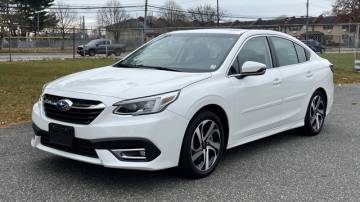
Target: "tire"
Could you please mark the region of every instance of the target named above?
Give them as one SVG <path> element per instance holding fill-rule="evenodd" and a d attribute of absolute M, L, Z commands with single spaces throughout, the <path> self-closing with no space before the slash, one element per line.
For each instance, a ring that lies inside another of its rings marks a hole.
<path fill-rule="evenodd" d="M 215 169 L 219 163 L 222 157 L 224 150 L 224 131 L 223 126 L 219 118 L 215 113 L 208 111 L 203 111 L 198 114 L 191 120 L 185 133 L 180 156 L 179 165 L 179 169 L 182 174 L 187 177 L 195 179 L 205 177 L 211 174 Z"/>
<path fill-rule="evenodd" d="M 120 49 L 115 49 L 114 53 L 116 57 L 117 56 L 120 56 L 122 52 L 122 50 Z"/>
<path fill-rule="evenodd" d="M 89 52 L 89 56 L 93 57 L 94 55 L 95 57 L 96 53 L 94 49 L 90 49 Z"/>
<path fill-rule="evenodd" d="M 309 103 L 305 119 L 305 124 L 303 128 L 302 129 L 303 135 L 308 136 L 315 136 L 319 134 L 322 130 L 326 116 L 326 109 L 327 105 L 326 100 L 326 95 L 322 92 L 318 90 L 312 95 L 312 96 Z"/>

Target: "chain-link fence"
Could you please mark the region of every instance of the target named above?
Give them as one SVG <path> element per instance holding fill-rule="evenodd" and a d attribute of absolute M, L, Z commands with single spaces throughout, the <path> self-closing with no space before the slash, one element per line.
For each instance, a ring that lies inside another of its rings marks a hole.
<path fill-rule="evenodd" d="M 340 53 L 351 53 L 357 50 L 359 46 L 357 36 L 358 24 L 335 24 L 327 25 L 309 24 L 309 30 L 306 35 L 306 29 L 304 25 L 299 26 L 291 25 L 282 26 L 278 25 L 238 25 L 235 23 L 224 23 L 219 26 L 162 26 L 151 23 L 145 30 L 142 26 L 132 27 L 115 27 L 92 30 L 88 29 L 72 29 L 64 34 L 47 32 L 38 34 L 38 36 L 12 36 L 6 35 L 0 36 L 0 61 L 46 59 L 81 58 L 88 55 L 93 55 L 89 52 L 84 52 L 85 54 L 78 53 L 78 49 L 85 50 L 78 47 L 87 44 L 91 41 L 97 39 L 107 39 L 112 41 L 104 44 L 99 45 L 106 50 L 95 54 L 106 57 L 115 52 L 107 52 L 112 46 L 121 44 L 125 46 L 121 51 L 130 51 L 136 48 L 155 37 L 167 32 L 179 30 L 198 29 L 232 28 L 239 29 L 263 29 L 279 31 L 289 34 L 301 40 L 305 41 L 307 35 L 310 42 L 307 44 L 313 48 L 316 46 L 323 47 L 325 52 Z"/>

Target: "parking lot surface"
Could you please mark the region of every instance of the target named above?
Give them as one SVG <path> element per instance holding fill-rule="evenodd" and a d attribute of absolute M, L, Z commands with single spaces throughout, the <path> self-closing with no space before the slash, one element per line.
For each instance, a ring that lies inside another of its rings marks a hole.
<path fill-rule="evenodd" d="M 0 201 L 36 201 L 40 200 L 59 201 L 99 201 L 142 200 L 153 201 L 157 200 L 202 201 L 208 200 L 217 201 L 353 201 L 359 201 L 360 195 L 360 85 L 348 85 L 336 88 L 334 105 L 333 110 L 326 121 L 324 131 L 317 137 L 303 137 L 296 130 L 290 131 L 235 148 L 226 153 L 223 160 L 217 170 L 208 178 L 197 180 L 191 180 L 185 179 L 178 175 L 176 169 L 153 172 L 130 171 L 110 169 L 66 159 L 48 154 L 32 149 L 30 145 L 30 139 L 33 134 L 30 124 L 23 124 L 0 130 Z"/>

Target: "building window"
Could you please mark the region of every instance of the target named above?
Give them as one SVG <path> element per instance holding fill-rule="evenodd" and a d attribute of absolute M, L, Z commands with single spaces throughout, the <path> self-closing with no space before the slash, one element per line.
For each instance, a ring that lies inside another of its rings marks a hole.
<path fill-rule="evenodd" d="M 289 31 L 300 31 L 302 27 L 303 26 L 290 26 L 289 29 Z"/>
<path fill-rule="evenodd" d="M 332 25 L 323 25 L 323 29 L 326 30 L 332 30 L 334 26 Z"/>
<path fill-rule="evenodd" d="M 356 25 L 352 24 L 351 25 L 347 24 L 349 25 L 342 25 L 342 29 L 347 31 L 348 33 L 349 30 L 349 26 L 350 28 L 350 32 L 356 32 Z"/>

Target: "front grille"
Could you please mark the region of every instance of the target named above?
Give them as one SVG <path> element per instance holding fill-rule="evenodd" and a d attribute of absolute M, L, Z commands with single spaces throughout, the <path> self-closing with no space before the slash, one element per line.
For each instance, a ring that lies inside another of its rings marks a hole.
<path fill-rule="evenodd" d="M 42 134 L 41 135 L 41 139 L 40 141 L 42 145 L 59 150 L 75 154 L 86 156 L 94 158 L 98 158 L 97 154 L 93 145 L 90 141 L 76 138 L 73 140 L 73 144 L 72 147 L 68 147 L 60 145 L 50 143 L 49 139 L 49 135 L 48 133 L 44 133 Z"/>
<path fill-rule="evenodd" d="M 97 118 L 97 117 L 104 109 L 106 106 L 99 101 L 70 98 L 46 94 L 43 97 L 43 104 L 45 113 L 48 118 L 64 122 L 79 124 L 87 125 Z M 57 107 L 56 103 L 59 101 L 65 99 L 69 100 L 73 103 L 69 110 L 61 110 Z"/>

